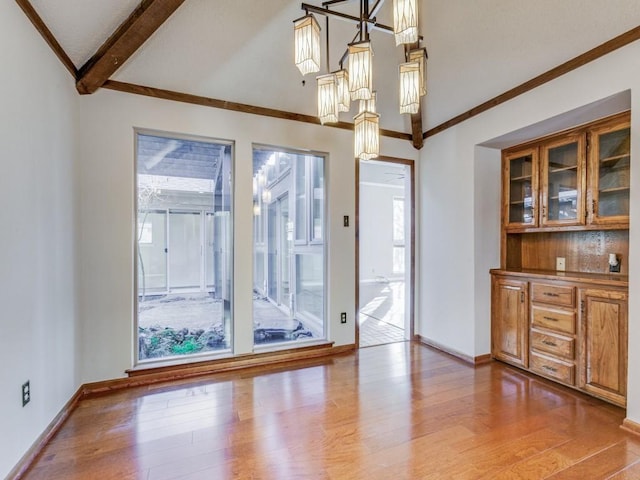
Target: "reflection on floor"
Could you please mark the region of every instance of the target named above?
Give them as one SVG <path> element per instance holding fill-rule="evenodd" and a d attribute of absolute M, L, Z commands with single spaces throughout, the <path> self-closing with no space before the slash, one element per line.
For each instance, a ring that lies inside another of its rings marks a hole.
<path fill-rule="evenodd" d="M 360 283 L 360 302 L 362 306 L 359 313 L 359 347 L 364 347 L 389 343 L 405 341 L 404 325 L 405 305 L 404 293 L 405 289 L 404 281 L 387 281 L 382 279 L 374 283 Z"/>

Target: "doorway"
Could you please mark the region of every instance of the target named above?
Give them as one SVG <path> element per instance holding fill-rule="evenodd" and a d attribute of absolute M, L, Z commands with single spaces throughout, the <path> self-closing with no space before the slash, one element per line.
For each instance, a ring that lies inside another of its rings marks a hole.
<path fill-rule="evenodd" d="M 414 162 L 400 159 L 381 158 L 367 161 L 359 160 L 357 173 L 358 191 L 357 264 L 358 273 L 357 296 L 358 321 L 356 335 L 359 348 L 409 340 L 413 337 L 414 251 Z"/>

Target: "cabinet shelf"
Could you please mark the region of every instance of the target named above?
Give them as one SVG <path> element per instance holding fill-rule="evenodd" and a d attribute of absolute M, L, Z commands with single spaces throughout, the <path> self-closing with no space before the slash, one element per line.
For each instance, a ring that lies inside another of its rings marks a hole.
<path fill-rule="evenodd" d="M 515 177 L 510 178 L 510 181 L 513 182 L 518 182 L 522 181 L 531 180 L 532 179 L 532 175 L 528 174 L 530 175 L 527 175 Z"/>
<path fill-rule="evenodd" d="M 566 171 L 577 170 L 577 165 L 573 165 L 575 166 L 564 167 L 552 168 L 549 169 L 549 173 L 564 172 Z"/>
<path fill-rule="evenodd" d="M 600 159 L 599 161 L 601 164 L 606 163 L 613 162 L 622 159 L 626 158 L 630 158 L 630 153 L 626 153 L 626 154 L 608 157 Z"/>
<path fill-rule="evenodd" d="M 608 188 L 599 190 L 600 195 L 601 194 L 614 193 L 629 191 L 631 187 L 614 187 L 612 188 Z"/>

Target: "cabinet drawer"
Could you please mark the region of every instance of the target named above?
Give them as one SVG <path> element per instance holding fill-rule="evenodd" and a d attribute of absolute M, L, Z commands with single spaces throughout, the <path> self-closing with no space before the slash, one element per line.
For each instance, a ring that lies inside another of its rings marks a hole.
<path fill-rule="evenodd" d="M 532 349 L 544 352 L 570 360 L 574 360 L 575 356 L 574 341 L 573 339 L 547 333 L 535 330 L 532 330 L 530 340 Z"/>
<path fill-rule="evenodd" d="M 566 384 L 574 385 L 574 374 L 575 366 L 531 352 L 529 367 L 532 372 L 540 374 L 544 376 L 553 378 Z"/>
<path fill-rule="evenodd" d="M 574 334 L 576 330 L 575 314 L 574 312 L 550 309 L 545 308 L 533 305 L 532 308 L 532 325 L 570 334 Z"/>
<path fill-rule="evenodd" d="M 539 302 L 561 306 L 571 307 L 575 307 L 575 288 L 570 286 L 560 286 L 536 283 L 532 283 L 532 296 L 531 300 L 534 302 Z"/>

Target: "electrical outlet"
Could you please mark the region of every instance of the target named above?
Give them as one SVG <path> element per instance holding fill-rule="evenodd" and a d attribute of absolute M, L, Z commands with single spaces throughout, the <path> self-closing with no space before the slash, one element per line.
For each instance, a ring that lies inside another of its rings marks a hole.
<path fill-rule="evenodd" d="M 343 218 L 343 226 L 345 227 L 349 227 L 349 217 L 348 215 L 344 215 Z"/>
<path fill-rule="evenodd" d="M 23 407 L 27 405 L 30 401 L 31 397 L 30 384 L 30 382 L 28 381 L 22 385 L 22 405 Z"/>
<path fill-rule="evenodd" d="M 342 312 L 340 316 L 340 319 L 342 324 L 346 324 L 347 322 L 347 314 L 346 312 Z"/>
<path fill-rule="evenodd" d="M 565 271 L 565 258 L 563 257 L 556 257 L 556 270 L 559 271 Z"/>

